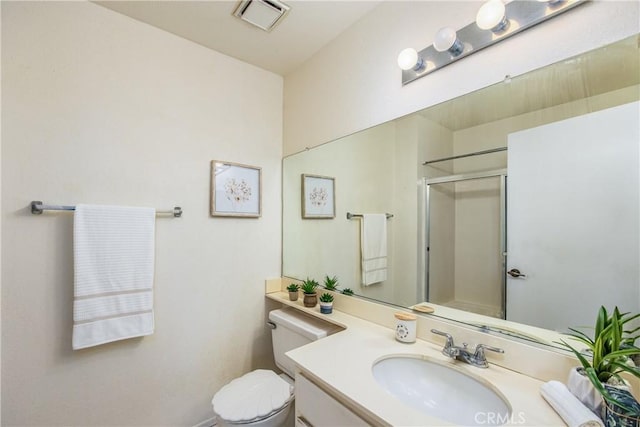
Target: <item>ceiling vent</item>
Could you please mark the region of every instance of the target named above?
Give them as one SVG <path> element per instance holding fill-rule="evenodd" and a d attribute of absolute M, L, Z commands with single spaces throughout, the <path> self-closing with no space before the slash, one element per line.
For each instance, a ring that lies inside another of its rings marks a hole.
<path fill-rule="evenodd" d="M 233 15 L 267 32 L 271 31 L 286 15 L 291 7 L 279 1 L 275 0 L 242 0 L 234 12 Z"/>

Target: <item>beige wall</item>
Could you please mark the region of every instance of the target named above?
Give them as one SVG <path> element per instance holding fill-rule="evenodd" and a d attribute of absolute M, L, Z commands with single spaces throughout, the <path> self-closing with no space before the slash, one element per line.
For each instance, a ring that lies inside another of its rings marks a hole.
<path fill-rule="evenodd" d="M 432 41 L 431 37 L 440 27 L 448 25 L 458 29 L 473 21 L 479 2 L 473 1 L 422 1 L 389 1 L 382 4 L 326 46 L 298 69 L 285 77 L 284 118 L 284 153 L 289 154 L 332 140 L 503 80 L 506 75 L 515 76 L 640 32 L 639 3 L 635 1 L 599 1 L 589 2 L 525 32 L 471 56 L 404 87 L 401 86 L 401 73 L 396 63 L 397 53 L 405 47 L 424 48 Z"/>
<path fill-rule="evenodd" d="M 388 221 L 394 231 L 392 244 L 394 279 L 394 294 L 392 300 L 397 304 L 406 306 L 413 304 L 416 300 L 416 287 L 411 285 L 416 283 L 417 265 L 416 253 L 418 238 L 417 233 L 413 232 L 417 225 L 418 201 L 416 183 L 418 179 L 418 167 L 412 167 L 412 161 L 416 156 L 419 148 L 421 131 L 421 118 L 413 116 L 400 119 L 395 122 L 396 128 L 396 137 L 394 143 L 393 175 L 389 178 L 394 181 L 393 190 L 393 198 L 394 202 L 390 212 L 395 216 Z"/>
<path fill-rule="evenodd" d="M 388 281 L 365 287 L 361 286 L 360 259 L 360 220 L 346 220 L 346 213 L 373 213 L 392 212 L 394 200 L 394 179 L 395 157 L 396 123 L 389 123 L 342 139 L 307 152 L 298 154 L 284 159 L 283 185 L 283 221 L 286 225 L 283 237 L 283 275 L 301 279 L 314 278 L 322 284 L 325 275 L 337 275 L 340 282 L 340 288 L 350 288 L 359 294 L 378 299 L 393 300 L 395 267 L 388 270 Z M 335 177 L 335 195 L 336 215 L 335 219 L 301 219 L 301 177 L 302 173 Z M 394 265 L 394 248 L 395 221 L 388 221 L 389 265 Z M 380 170 L 387 170 L 389 174 L 381 174 Z"/>
<path fill-rule="evenodd" d="M 452 155 L 453 132 L 419 115 L 411 115 L 340 139 L 331 143 L 287 157 L 284 161 L 283 182 L 283 220 L 285 227 L 283 238 L 283 271 L 285 276 L 301 279 L 309 277 L 319 280 L 326 275 L 338 275 L 342 288 L 351 288 L 358 294 L 406 306 L 411 305 L 424 298 L 416 284 L 423 268 L 416 254 L 420 250 L 421 210 L 420 184 L 423 166 L 415 164 L 415 158 L 432 158 Z M 360 286 L 360 264 L 359 221 L 345 221 L 346 211 L 357 213 L 385 212 L 395 215 L 388 222 L 389 274 L 386 282 L 365 287 Z M 301 220 L 301 177 L 303 173 L 330 176 L 336 178 L 336 218 L 332 220 Z M 434 232 L 443 236 L 453 235 L 454 200 L 450 196 L 445 205 L 437 203 L 439 225 Z M 447 277 L 447 284 L 453 283 L 453 244 L 448 240 L 442 240 L 451 256 L 450 268 L 440 272 Z M 450 164 L 431 171 L 436 175 L 445 173 Z M 453 286 L 445 286 L 442 292 L 453 297 Z"/>
<path fill-rule="evenodd" d="M 280 181 L 282 149 L 282 78 L 90 3 L 2 2 L 2 284 L 2 419 L 4 425 L 193 425 L 212 416 L 210 398 L 225 382 L 253 368 L 272 366 L 270 335 L 264 324 L 265 307 L 263 279 L 280 275 Z M 127 340 L 80 351 L 71 351 L 73 263 L 72 254 L 72 213 L 49 212 L 37 217 L 30 214 L 27 205 L 36 198 L 52 204 L 96 203 L 151 206 L 165 209 L 179 204 L 184 210 L 183 219 L 158 218 L 156 232 L 155 305 L 156 332 L 147 338 Z M 262 166 L 263 212 L 261 219 L 215 219 L 209 217 L 210 159 L 220 159 Z"/>

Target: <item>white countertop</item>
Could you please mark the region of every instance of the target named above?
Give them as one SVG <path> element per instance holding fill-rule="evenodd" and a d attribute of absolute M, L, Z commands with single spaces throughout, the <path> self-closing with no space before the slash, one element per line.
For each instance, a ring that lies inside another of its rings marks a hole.
<path fill-rule="evenodd" d="M 300 370 L 321 381 L 323 386 L 331 390 L 345 405 L 356 412 L 365 413 L 381 425 L 406 426 L 450 425 L 444 421 L 427 415 L 408 406 L 391 395 L 378 384 L 372 374 L 372 366 L 378 360 L 390 355 L 412 355 L 425 356 L 447 364 L 451 364 L 473 376 L 483 378 L 494 386 L 508 401 L 512 409 L 511 425 L 536 426 L 565 426 L 564 422 L 540 395 L 539 391 L 542 381 L 493 365 L 486 369 L 477 368 L 448 358 L 441 354 L 441 348 L 434 344 L 420 340 L 412 344 L 401 343 L 395 340 L 394 330 L 376 324 L 335 310 L 331 315 L 318 315 L 317 309 L 306 309 L 299 304 L 287 302 L 285 293 L 268 294 L 269 298 L 303 310 L 345 327 L 345 330 L 287 353 Z"/>

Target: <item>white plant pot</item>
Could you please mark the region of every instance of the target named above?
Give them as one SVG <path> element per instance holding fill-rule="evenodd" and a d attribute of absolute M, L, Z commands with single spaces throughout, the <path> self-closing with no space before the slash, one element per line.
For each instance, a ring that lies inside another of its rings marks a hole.
<path fill-rule="evenodd" d="M 582 367 L 576 367 L 571 370 L 567 382 L 567 387 L 571 393 L 577 397 L 583 404 L 598 416 L 602 418 L 604 404 L 602 396 L 598 390 L 593 385 L 590 379 L 582 373 Z"/>
<path fill-rule="evenodd" d="M 326 314 L 331 314 L 332 312 L 333 306 L 333 302 L 322 302 L 321 300 L 320 305 L 320 307 L 321 313 Z"/>

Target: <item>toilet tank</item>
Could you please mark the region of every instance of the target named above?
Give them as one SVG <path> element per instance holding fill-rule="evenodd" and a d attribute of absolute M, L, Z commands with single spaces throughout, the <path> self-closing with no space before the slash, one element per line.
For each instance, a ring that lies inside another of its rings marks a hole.
<path fill-rule="evenodd" d="M 295 374 L 295 367 L 293 361 L 284 355 L 286 352 L 325 337 L 333 333 L 337 332 L 342 329 L 335 325 L 305 314 L 299 310 L 291 308 L 286 308 L 282 309 L 274 310 L 269 313 L 269 320 L 276 326 L 272 331 L 272 336 L 274 356 L 276 365 L 289 376 L 293 378 Z"/>

